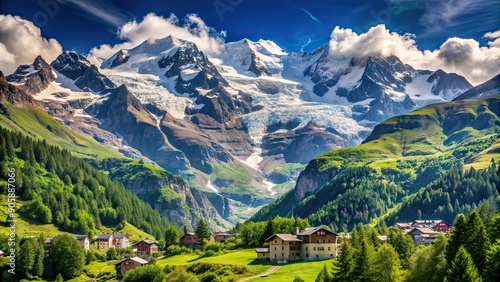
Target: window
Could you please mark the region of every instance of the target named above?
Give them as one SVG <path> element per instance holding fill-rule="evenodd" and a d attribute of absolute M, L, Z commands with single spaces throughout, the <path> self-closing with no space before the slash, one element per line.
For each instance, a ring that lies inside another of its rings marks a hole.
<path fill-rule="evenodd" d="M 328 247 L 328 251 L 332 250 L 331 249 L 331 247 Z"/>
<path fill-rule="evenodd" d="M 306 254 L 306 257 L 308 257 L 308 254 Z"/>
<path fill-rule="evenodd" d="M 284 257 L 284 253 L 282 253 L 282 257 Z"/>
<path fill-rule="evenodd" d="M 328 243 L 331 243 L 331 241 L 332 240 L 328 239 Z"/>
<path fill-rule="evenodd" d="M 319 241 L 320 240 L 316 239 L 316 243 L 319 243 Z"/>
<path fill-rule="evenodd" d="M 282 244 L 284 243 L 283 239 L 282 242 L 281 240 Z"/>
<path fill-rule="evenodd" d="M 282 246 L 282 250 L 284 250 L 284 246 Z"/>
<path fill-rule="evenodd" d="M 316 247 L 314 247 L 313 250 L 316 251 Z"/>
<path fill-rule="evenodd" d="M 274 247 L 274 250 L 276 250 L 276 247 Z"/>
<path fill-rule="evenodd" d="M 308 247 L 305 247 L 306 252 L 308 249 Z"/>
<path fill-rule="evenodd" d="M 323 238 L 322 243 L 325 243 L 325 240 Z"/>
<path fill-rule="evenodd" d="M 277 243 L 276 239 L 274 242 L 275 243 Z"/>
<path fill-rule="evenodd" d="M 274 255 L 276 259 L 277 255 L 277 254 Z"/>

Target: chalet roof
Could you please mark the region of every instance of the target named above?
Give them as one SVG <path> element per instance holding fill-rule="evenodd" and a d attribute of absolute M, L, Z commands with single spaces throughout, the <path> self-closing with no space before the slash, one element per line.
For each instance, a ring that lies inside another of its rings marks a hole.
<path fill-rule="evenodd" d="M 409 228 L 411 227 L 411 223 L 396 223 L 396 226 L 404 227 Z"/>
<path fill-rule="evenodd" d="M 112 234 L 101 234 L 97 236 L 96 239 L 97 240 L 108 240 L 114 235 Z"/>
<path fill-rule="evenodd" d="M 118 265 L 125 261 L 130 260 L 136 261 L 137 262 L 141 264 L 146 264 L 149 262 L 139 257 L 134 256 L 134 257 L 127 258 L 122 260 L 115 264 L 116 265 Z"/>
<path fill-rule="evenodd" d="M 145 242 L 150 245 L 154 244 L 158 245 L 158 242 L 153 240 L 145 239 L 146 240 L 142 240 L 141 242 Z"/>
<path fill-rule="evenodd" d="M 217 233 L 215 233 L 214 236 L 234 236 L 234 234 L 219 232 Z"/>
<path fill-rule="evenodd" d="M 431 227 L 433 227 L 441 222 L 443 222 L 443 220 L 416 220 L 411 224 L 412 226 L 417 224 L 418 225 L 423 225 Z"/>
<path fill-rule="evenodd" d="M 315 233 L 320 230 L 324 230 L 332 234 L 336 234 L 332 232 L 321 226 L 316 226 L 318 227 L 310 227 L 305 229 L 297 234 L 299 236 L 304 236 L 311 235 Z"/>
<path fill-rule="evenodd" d="M 118 239 L 122 239 L 128 237 L 128 236 L 127 234 L 117 233 L 112 234 L 114 235 L 114 237 Z"/>
<path fill-rule="evenodd" d="M 301 242 L 302 240 L 298 238 L 297 237 L 297 236 L 290 234 L 274 234 L 265 240 L 266 242 L 274 238 L 275 236 L 278 237 L 284 241 L 296 241 Z"/>
<path fill-rule="evenodd" d="M 73 235 L 74 238 L 78 240 L 85 240 L 83 239 L 88 238 L 88 235 Z"/>
<path fill-rule="evenodd" d="M 267 253 L 269 252 L 269 248 L 257 248 L 255 249 L 257 253 Z"/>
<path fill-rule="evenodd" d="M 418 232 L 416 231 L 418 231 L 422 233 L 423 234 L 436 234 L 437 232 L 429 228 L 425 227 L 421 227 L 419 228 L 415 228 L 408 233 L 411 234 Z"/>

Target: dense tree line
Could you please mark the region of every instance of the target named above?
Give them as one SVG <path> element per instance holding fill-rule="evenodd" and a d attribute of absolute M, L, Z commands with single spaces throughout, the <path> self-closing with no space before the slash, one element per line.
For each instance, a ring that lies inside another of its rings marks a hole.
<path fill-rule="evenodd" d="M 415 248 L 410 236 L 395 228 L 387 230 L 386 228 L 372 229 L 362 226 L 355 229 L 350 233 L 350 238 L 343 238 L 341 252 L 330 268 L 325 267 L 317 276 L 316 282 L 337 281 L 405 281 L 409 282 L 426 281 L 430 282 L 453 281 L 499 281 L 500 277 L 500 212 L 494 217 L 489 217 L 489 222 L 483 223 L 481 215 L 475 210 L 469 213 L 467 217 L 462 214 L 458 215 L 454 222 L 454 231 L 445 235 L 440 234 L 437 240 L 429 246 Z M 377 237 L 380 233 L 388 236 L 387 243 L 381 243 Z"/>
<path fill-rule="evenodd" d="M 278 216 L 274 218 L 267 221 L 254 222 L 250 221 L 245 223 L 238 226 L 237 232 L 238 232 L 243 244 L 247 246 L 261 246 L 266 238 L 276 233 L 289 234 L 293 232 L 297 226 L 301 231 L 310 226 L 308 221 L 306 219 L 296 218 L 283 218 Z"/>
<path fill-rule="evenodd" d="M 102 225 L 116 225 L 122 222 L 127 221 L 148 233 L 161 237 L 164 230 L 170 223 L 162 217 L 147 204 L 138 199 L 136 195 L 124 188 L 122 184 L 111 181 L 107 175 L 98 171 L 81 159 L 72 156 L 70 151 L 49 145 L 45 140 L 35 140 L 0 127 L 0 192 L 5 194 L 7 187 L 7 176 L 8 168 L 14 167 L 17 172 L 15 185 L 17 190 L 17 194 L 25 203 L 19 212 L 25 216 L 43 223 L 53 223 L 63 230 L 80 234 L 94 235 Z"/>
<path fill-rule="evenodd" d="M 387 223 L 392 224 L 398 221 L 410 221 L 421 218 L 439 218 L 451 223 L 458 213 L 468 213 L 470 210 L 475 209 L 488 198 L 497 198 L 500 192 L 500 167 L 494 161 L 488 169 L 478 170 L 471 168 L 467 173 L 460 169 L 452 169 L 439 178 L 423 188 L 413 196 L 403 200 L 402 204 L 398 211 L 390 215 L 386 220 Z"/>

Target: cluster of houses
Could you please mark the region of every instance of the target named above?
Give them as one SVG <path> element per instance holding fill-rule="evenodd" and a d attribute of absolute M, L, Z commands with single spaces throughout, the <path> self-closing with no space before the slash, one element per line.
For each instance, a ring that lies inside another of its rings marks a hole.
<path fill-rule="evenodd" d="M 158 242 L 153 240 L 143 240 L 139 242 L 132 245 L 130 243 L 129 237 L 127 234 L 115 233 L 110 234 L 101 234 L 92 238 L 93 241 L 96 248 L 100 250 L 105 250 L 113 248 L 118 249 L 122 249 L 126 248 L 131 247 L 136 254 L 141 255 L 151 255 L 158 252 Z M 79 243 L 84 251 L 90 251 L 90 239 L 88 235 L 72 235 Z M 53 240 L 55 237 L 53 238 L 47 238 L 45 241 L 45 247 L 47 251 L 49 250 Z"/>
<path fill-rule="evenodd" d="M 305 261 L 312 260 L 319 260 L 337 257 L 337 244 L 338 234 L 334 233 L 320 226 L 318 227 L 310 227 L 300 231 L 297 227 L 294 233 L 288 234 L 274 234 L 265 240 L 269 245 L 269 248 L 257 248 L 256 251 L 258 259 L 266 259 L 281 264 L 292 261 L 301 260 Z"/>
<path fill-rule="evenodd" d="M 193 233 L 189 232 L 185 234 L 179 239 L 179 245 L 184 246 L 195 249 L 199 249 L 202 248 L 202 240 Z M 209 242 L 223 242 L 230 238 L 235 237 L 238 235 L 235 233 L 231 233 L 217 232 L 209 237 Z"/>
<path fill-rule="evenodd" d="M 415 245 L 430 244 L 438 238 L 438 234 L 441 233 L 448 232 L 453 230 L 452 226 L 443 220 L 414 220 L 416 221 L 405 223 L 396 223 L 395 227 L 408 234 L 412 237 Z"/>

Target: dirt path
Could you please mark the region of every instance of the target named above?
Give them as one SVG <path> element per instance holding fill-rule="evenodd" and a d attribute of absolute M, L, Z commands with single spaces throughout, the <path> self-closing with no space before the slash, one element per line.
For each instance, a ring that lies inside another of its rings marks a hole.
<path fill-rule="evenodd" d="M 236 281 L 239 282 L 246 281 L 248 280 L 264 276 L 266 276 L 273 273 L 281 267 L 276 265 L 271 267 L 266 271 L 253 276 L 243 278 L 239 280 Z"/>

